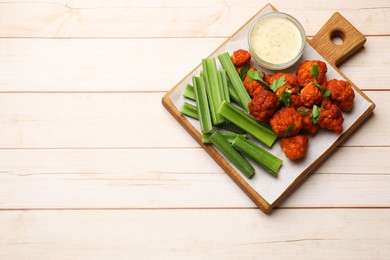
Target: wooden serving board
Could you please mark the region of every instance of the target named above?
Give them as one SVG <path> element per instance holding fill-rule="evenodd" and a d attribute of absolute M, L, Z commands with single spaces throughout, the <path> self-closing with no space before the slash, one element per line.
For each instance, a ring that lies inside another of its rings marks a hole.
<path fill-rule="evenodd" d="M 205 150 L 223 169 L 231 178 L 263 212 L 268 213 L 286 197 L 316 167 L 328 157 L 337 146 L 357 129 L 374 110 L 375 104 L 337 68 L 337 65 L 356 52 L 364 45 L 366 38 L 343 17 L 339 13 L 335 13 L 312 39 L 307 41 L 303 57 L 298 63 L 308 59 L 319 59 L 327 63 L 328 67 L 327 79 L 336 78 L 348 80 L 355 90 L 355 103 L 353 112 L 343 116 L 346 120 L 343 125 L 345 130 L 340 136 L 328 131 L 320 131 L 309 143 L 309 158 L 299 163 L 292 162 L 285 158 L 278 144 L 274 145 L 271 152 L 283 159 L 283 165 L 277 178 L 270 177 L 268 174 L 256 171 L 256 178 L 248 179 L 244 176 L 212 145 L 206 145 L 201 142 L 202 137 L 197 122 L 181 114 L 182 94 L 185 85 L 191 82 L 192 75 L 199 75 L 201 68 L 201 61 L 203 57 L 199 57 L 200 64 L 162 97 L 162 102 L 165 107 Z M 226 51 L 230 53 L 234 50 L 240 48 L 247 49 L 246 40 L 247 30 L 256 18 L 264 13 L 277 10 L 269 3 L 222 44 L 209 57 L 215 56 Z M 331 40 L 334 36 L 342 39 L 342 44 L 336 44 Z M 295 72 L 296 66 L 285 71 L 290 74 Z M 267 71 L 261 67 L 260 70 Z"/>

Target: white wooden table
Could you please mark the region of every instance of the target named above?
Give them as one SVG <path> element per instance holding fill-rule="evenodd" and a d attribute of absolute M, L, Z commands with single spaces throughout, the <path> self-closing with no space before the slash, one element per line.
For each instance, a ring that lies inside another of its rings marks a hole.
<path fill-rule="evenodd" d="M 29 0 L 23 1 L 1 1 L 0 11 L 0 259 L 303 259 L 389 259 L 390 255 L 390 86 L 389 82 L 390 64 L 390 4 L 389 0 L 273 1 L 275 7 L 298 18 L 304 26 L 309 37 L 313 36 L 334 12 L 338 11 L 367 37 L 365 48 L 341 65 L 341 70 L 377 104 L 374 114 L 349 139 L 270 215 L 262 213 L 161 105 L 161 97 L 245 22 L 267 3 L 259 0 L 169 1 L 158 0 L 136 1 Z"/>

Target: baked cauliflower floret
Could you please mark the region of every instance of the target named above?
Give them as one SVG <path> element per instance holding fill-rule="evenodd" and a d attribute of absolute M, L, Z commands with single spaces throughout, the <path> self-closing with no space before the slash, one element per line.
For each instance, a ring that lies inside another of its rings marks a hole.
<path fill-rule="evenodd" d="M 231 59 L 233 63 L 236 67 L 241 67 L 246 64 L 249 64 L 251 59 L 251 56 L 249 52 L 245 50 L 241 49 L 238 50 L 233 52 L 232 56 L 231 54 Z"/>
<path fill-rule="evenodd" d="M 302 104 L 308 107 L 312 107 L 313 105 L 317 105 L 321 103 L 322 99 L 322 94 L 319 88 L 313 84 L 312 83 L 308 83 L 301 91 L 301 98 Z"/>
<path fill-rule="evenodd" d="M 301 129 L 303 124 L 302 123 L 301 115 L 294 109 L 289 107 L 282 107 L 280 110 L 276 111 L 274 115 L 270 120 L 270 124 L 272 129 L 278 136 L 283 137 L 293 136 L 297 134 Z"/>
<path fill-rule="evenodd" d="M 312 120 L 311 119 L 312 109 L 308 108 L 304 106 L 302 106 L 297 109 L 297 112 L 301 114 L 302 120 L 303 125 L 301 131 L 302 133 L 311 135 L 315 134 L 318 130 L 319 129 L 319 125 L 318 124 L 314 124 Z"/>
<path fill-rule="evenodd" d="M 259 81 L 254 79 L 247 75 L 248 76 L 245 76 L 243 83 L 248 93 L 251 97 L 255 96 L 260 90 L 263 90 L 263 83 L 262 83 Z M 257 71 L 257 69 L 255 68 L 250 68 L 249 71 Z"/>
<path fill-rule="evenodd" d="M 291 107 L 295 109 L 297 109 L 302 106 L 302 102 L 301 97 L 300 95 L 292 94 L 290 98 L 290 106 L 288 107 Z"/>
<path fill-rule="evenodd" d="M 271 92 L 266 90 L 259 90 L 259 91 L 252 99 L 248 104 L 248 106 L 250 110 L 251 115 L 253 115 L 258 122 L 264 122 L 271 118 L 275 112 L 278 106 L 278 101 L 274 94 L 274 93 Z"/>
<path fill-rule="evenodd" d="M 292 87 L 298 86 L 298 82 L 297 78 L 294 74 L 290 74 L 281 72 L 279 72 L 274 75 L 271 76 L 267 79 L 270 85 L 274 79 L 279 79 L 283 76 L 284 76 L 286 80 L 286 84 L 287 84 Z"/>
<path fill-rule="evenodd" d="M 305 156 L 307 151 L 309 137 L 302 135 L 297 135 L 295 136 L 281 139 L 280 144 L 281 147 L 287 157 L 288 158 L 292 160 L 296 160 Z"/>
<path fill-rule="evenodd" d="M 326 82 L 326 78 L 327 66 L 324 62 L 317 60 L 306 60 L 298 66 L 296 73 L 298 82 L 300 86 L 304 87 L 307 83 L 314 82 L 322 85 L 322 84 Z"/>
<path fill-rule="evenodd" d="M 318 123 L 321 128 L 328 129 L 338 134 L 342 133 L 343 129 L 342 123 L 343 125 L 344 120 L 341 109 L 334 103 L 333 103 L 328 99 L 324 99 L 321 106 L 321 109 Z"/>
<path fill-rule="evenodd" d="M 284 77 L 286 83 L 282 86 L 278 88 L 275 92 L 276 95 L 279 100 L 281 96 L 284 91 L 286 91 L 290 93 L 291 94 L 297 94 L 299 91 L 299 87 L 296 76 L 292 74 L 289 74 L 280 72 L 268 78 L 267 80 L 271 83 L 268 84 L 271 85 L 274 80 L 278 80 L 282 77 Z"/>
<path fill-rule="evenodd" d="M 331 90 L 331 92 L 330 97 L 331 101 L 335 102 L 340 108 L 341 110 L 345 111 L 349 111 L 352 109 L 354 101 L 355 95 L 354 91 L 349 82 L 348 81 L 333 79 L 327 82 L 326 90 Z"/>

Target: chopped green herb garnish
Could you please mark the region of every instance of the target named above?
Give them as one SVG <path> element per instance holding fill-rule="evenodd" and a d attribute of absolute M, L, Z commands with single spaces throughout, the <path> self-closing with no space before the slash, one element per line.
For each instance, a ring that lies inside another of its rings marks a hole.
<path fill-rule="evenodd" d="M 287 91 L 283 91 L 281 95 L 279 100 L 287 107 L 291 106 L 290 105 L 291 95 L 291 93 Z"/>
<path fill-rule="evenodd" d="M 320 91 L 323 97 L 324 98 L 329 97 L 331 95 L 332 91 L 331 89 L 327 90 L 326 90 L 322 87 L 323 86 L 319 84 L 314 82 L 311 82 L 312 84 L 318 88 L 319 88 Z"/>
<path fill-rule="evenodd" d="M 295 124 L 290 125 L 288 126 L 284 135 L 284 137 L 286 137 L 294 130 L 295 126 Z"/>
<path fill-rule="evenodd" d="M 253 70 L 249 70 L 247 73 L 247 74 L 250 78 L 251 81 L 255 80 L 259 81 L 267 86 L 269 86 L 264 80 L 264 75 L 261 71 Z"/>
<path fill-rule="evenodd" d="M 305 109 L 307 108 L 298 110 L 296 111 L 304 115 L 307 115 L 309 111 L 309 109 Z"/>
<path fill-rule="evenodd" d="M 311 74 L 313 77 L 313 78 L 317 79 L 318 77 L 319 71 L 318 66 L 317 64 L 313 64 L 311 70 Z"/>
<path fill-rule="evenodd" d="M 314 105 L 312 111 L 310 118 L 313 123 L 313 124 L 317 124 L 320 118 L 320 116 L 321 108 L 316 105 Z"/>
<path fill-rule="evenodd" d="M 275 92 L 281 87 L 286 84 L 286 80 L 285 76 L 283 76 L 278 79 L 274 79 L 271 84 L 270 87 L 270 89 L 274 92 Z"/>
<path fill-rule="evenodd" d="M 245 76 L 246 77 L 249 70 L 249 66 L 250 65 L 246 64 L 242 66 L 240 71 L 239 75 L 242 81 L 243 79 L 244 81 Z"/>
<path fill-rule="evenodd" d="M 331 95 L 332 91 L 333 90 L 329 89 L 325 91 L 323 95 L 324 98 L 329 97 Z"/>
<path fill-rule="evenodd" d="M 318 89 L 322 92 L 320 93 L 324 93 L 325 90 L 324 89 L 322 86 L 323 85 L 319 85 L 321 84 L 315 82 L 311 82 L 311 84 L 312 84 L 318 88 L 320 88 Z"/>

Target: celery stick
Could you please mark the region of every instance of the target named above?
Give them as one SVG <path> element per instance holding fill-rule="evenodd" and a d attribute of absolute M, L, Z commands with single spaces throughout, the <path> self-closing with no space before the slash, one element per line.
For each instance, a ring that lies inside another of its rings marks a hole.
<path fill-rule="evenodd" d="M 185 89 L 184 88 L 183 96 L 191 100 L 194 100 L 195 102 L 195 94 L 193 86 L 189 84 L 188 83 Z"/>
<path fill-rule="evenodd" d="M 219 127 L 219 128 L 227 130 L 231 132 L 233 132 L 239 134 L 244 134 L 247 132 L 236 125 L 226 120 L 225 121 L 225 122 L 217 126 Z"/>
<path fill-rule="evenodd" d="M 181 112 L 185 115 L 191 117 L 195 119 L 199 119 L 198 112 L 198 110 L 197 106 L 191 104 L 185 101 L 181 108 Z"/>
<path fill-rule="evenodd" d="M 225 100 L 230 103 L 230 96 L 227 83 L 227 75 L 225 70 L 219 70 L 218 73 L 220 79 L 223 92 L 224 96 L 224 100 Z"/>
<path fill-rule="evenodd" d="M 221 132 L 222 136 L 225 137 L 228 142 L 232 144 L 235 139 L 238 136 L 242 136 L 240 137 L 246 138 L 246 135 L 244 134 L 229 133 L 225 133 Z M 202 143 L 208 144 L 211 143 L 210 138 L 210 137 L 212 134 L 213 133 L 202 134 Z"/>
<path fill-rule="evenodd" d="M 265 169 L 269 173 L 274 176 L 277 177 L 280 168 L 282 164 L 282 160 L 260 147 L 254 143 L 238 135 L 237 135 L 232 144 L 234 148 L 241 152 L 243 154 L 251 159 Z"/>
<path fill-rule="evenodd" d="M 231 122 L 235 124 L 250 134 L 265 145 L 269 147 L 276 141 L 277 135 L 271 130 L 263 125 L 259 124 L 256 120 L 246 113 L 233 105 L 225 101 L 221 105 L 218 111 L 221 115 Z"/>
<path fill-rule="evenodd" d="M 243 107 L 245 111 L 249 112 L 249 109 L 248 104 L 251 100 L 251 99 L 243 84 L 243 83 L 232 61 L 231 60 L 230 55 L 226 52 L 219 55 L 218 54 L 218 58 L 222 66 L 226 72 L 231 82 L 233 87 L 236 91 L 237 94 L 239 98 L 239 104 Z"/>
<path fill-rule="evenodd" d="M 224 98 L 223 90 L 219 80 L 218 79 L 218 75 L 215 58 L 206 58 L 202 60 L 202 64 L 203 72 L 206 84 L 208 100 L 210 104 L 210 109 L 213 125 L 221 124 L 225 120 L 222 116 L 217 113 L 217 111 Z"/>
<path fill-rule="evenodd" d="M 236 91 L 232 85 L 231 82 L 228 82 L 228 90 L 231 100 L 232 100 L 238 104 L 240 104 L 240 101 Z"/>
<path fill-rule="evenodd" d="M 203 133 L 207 133 L 212 131 L 212 123 L 210 114 L 210 110 L 208 105 L 208 101 L 206 91 L 203 80 L 202 81 L 200 77 L 192 77 L 195 93 L 197 106 L 199 119 L 202 134 Z"/>
<path fill-rule="evenodd" d="M 234 165 L 246 176 L 250 179 L 254 174 L 255 170 L 251 164 L 236 150 L 233 147 L 219 131 L 215 131 L 210 137 L 210 141 L 229 159 L 232 163 Z"/>

